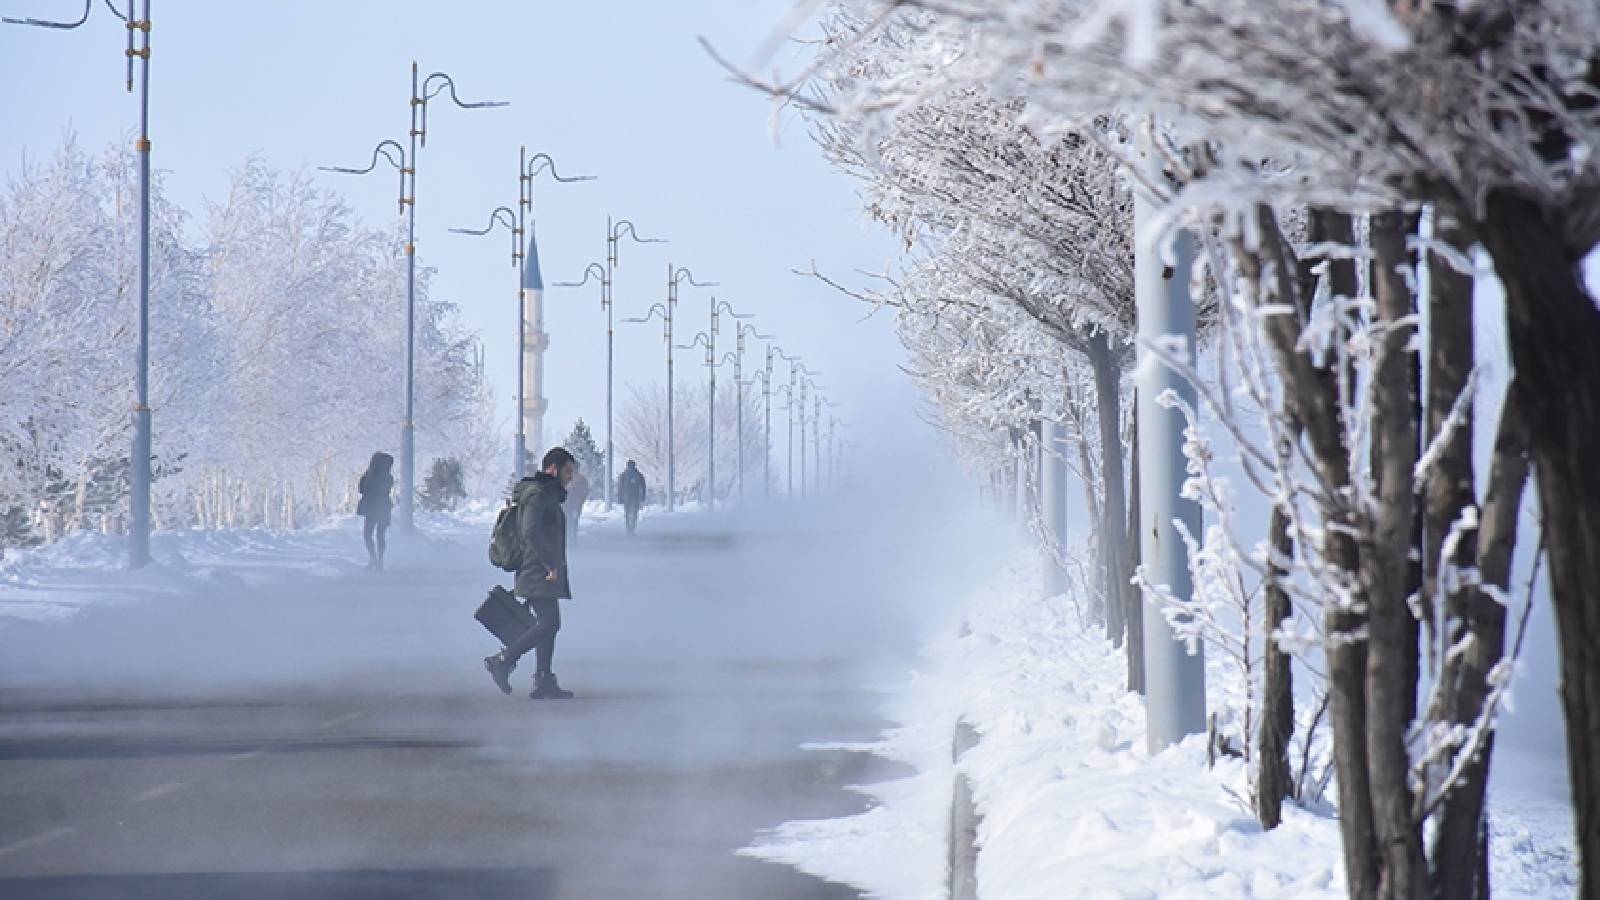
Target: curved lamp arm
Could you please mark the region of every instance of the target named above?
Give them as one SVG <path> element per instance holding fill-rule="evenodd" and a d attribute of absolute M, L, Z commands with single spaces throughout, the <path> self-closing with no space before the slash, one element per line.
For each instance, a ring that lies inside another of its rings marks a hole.
<path fill-rule="evenodd" d="M 709 350 L 711 346 L 709 336 L 703 331 L 696 334 L 690 343 L 683 345 L 675 345 L 675 349 L 690 350 L 700 347 L 704 347 Z"/>
<path fill-rule="evenodd" d="M 350 175 L 362 175 L 374 172 L 380 158 L 386 160 L 398 171 L 399 181 L 399 210 L 403 214 L 407 202 L 406 191 L 406 177 L 408 170 L 405 164 L 406 154 L 405 148 L 395 140 L 386 139 L 379 142 L 373 149 L 371 161 L 367 167 L 360 169 L 346 167 L 318 166 L 319 170 Z M 391 152 L 399 154 L 398 160 Z"/>
<path fill-rule="evenodd" d="M 620 240 L 625 231 L 636 243 L 666 243 L 666 239 L 648 238 L 638 236 L 634 223 L 630 220 L 621 220 L 614 224 L 611 236 L 612 241 Z"/>
<path fill-rule="evenodd" d="M 539 153 L 529 159 L 523 177 L 529 181 L 547 169 L 556 181 L 568 183 L 582 181 L 596 180 L 596 176 L 585 175 L 565 177 L 556 172 L 554 159 L 545 153 Z"/>
<path fill-rule="evenodd" d="M 685 267 L 677 267 L 672 270 L 671 283 L 675 285 L 680 284 L 686 281 L 692 286 L 699 287 L 704 287 L 719 286 L 719 283 L 713 282 L 700 282 L 695 279 L 691 271 Z"/>
<path fill-rule="evenodd" d="M 403 171 L 404 167 L 403 162 L 405 154 L 405 150 L 398 142 L 391 139 L 385 139 L 377 144 L 373 149 L 371 161 L 367 167 L 358 169 L 357 168 L 330 166 L 319 166 L 318 170 L 344 174 L 361 175 L 373 172 L 376 168 L 380 157 L 386 160 L 394 167 Z M 391 149 L 400 154 L 399 160 L 389 154 Z"/>
<path fill-rule="evenodd" d="M 453 78 L 444 72 L 436 72 L 427 76 L 422 83 L 421 96 L 413 98 L 413 102 L 421 107 L 420 114 L 420 139 L 422 147 L 426 147 L 427 123 L 427 103 L 447 89 L 450 99 L 459 107 L 465 109 L 503 107 L 510 104 L 505 101 L 486 101 L 468 102 L 460 99 Z"/>
<path fill-rule="evenodd" d="M 522 255 L 518 239 L 522 231 L 518 226 L 516 213 L 507 207 L 501 205 L 491 212 L 488 224 L 481 230 L 458 228 L 448 229 L 453 233 L 481 236 L 489 234 L 498 223 L 506 226 L 510 232 L 511 246 L 511 264 L 514 268 Z"/>
<path fill-rule="evenodd" d="M 739 313 L 735 311 L 731 304 L 727 300 L 718 301 L 714 308 L 716 312 L 725 312 L 731 317 L 737 319 L 749 319 L 754 318 L 755 313 Z"/>
<path fill-rule="evenodd" d="M 0 17 L 0 23 L 59 29 L 64 30 L 76 28 L 86 23 L 92 8 L 93 0 L 85 0 L 83 13 L 76 22 L 61 22 L 31 18 Z M 118 18 L 127 21 L 126 17 L 107 0 L 107 5 Z"/>
<path fill-rule="evenodd" d="M 518 230 L 516 224 L 515 213 L 507 207 L 501 205 L 491 212 L 489 223 L 485 228 L 478 230 L 463 228 L 450 228 L 449 232 L 478 236 L 488 235 L 496 224 L 503 224 L 514 231 Z"/>
<path fill-rule="evenodd" d="M 658 315 L 662 317 L 664 321 L 668 318 L 668 312 L 663 304 L 658 303 L 651 306 L 644 317 L 639 317 L 625 318 L 623 321 L 627 323 L 647 323 Z"/>
<path fill-rule="evenodd" d="M 603 284 L 607 275 L 604 268 L 599 262 L 591 262 L 584 271 L 582 280 L 575 282 L 558 282 L 553 286 L 564 287 L 582 287 L 588 283 L 592 274 Z"/>

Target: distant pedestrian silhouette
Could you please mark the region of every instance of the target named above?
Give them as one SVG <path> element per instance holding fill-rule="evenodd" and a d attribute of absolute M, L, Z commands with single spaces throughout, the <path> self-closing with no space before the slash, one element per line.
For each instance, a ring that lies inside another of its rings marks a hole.
<path fill-rule="evenodd" d="M 636 529 L 640 510 L 644 503 L 647 495 L 647 487 L 644 477 L 638 468 L 635 461 L 630 459 L 626 464 L 625 470 L 618 478 L 617 495 L 624 507 L 626 527 L 629 534 L 633 534 Z"/>
<path fill-rule="evenodd" d="M 360 497 L 356 512 L 364 518 L 363 537 L 369 556 L 367 568 L 382 571 L 386 548 L 386 532 L 390 524 L 393 505 L 391 494 L 394 484 L 392 472 L 393 456 L 379 450 L 372 455 L 367 471 L 361 476 L 358 486 Z"/>

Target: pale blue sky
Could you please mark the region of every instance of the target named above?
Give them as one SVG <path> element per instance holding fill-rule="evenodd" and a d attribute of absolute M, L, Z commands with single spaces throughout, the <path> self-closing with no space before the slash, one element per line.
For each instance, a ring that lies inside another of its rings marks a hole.
<path fill-rule="evenodd" d="M 670 245 L 624 245 L 617 283 L 619 315 L 638 315 L 661 298 L 667 259 L 723 285 L 715 290 L 821 369 L 833 395 L 846 402 L 858 444 L 886 451 L 929 441 L 908 410 L 916 395 L 895 367 L 902 357 L 886 313 L 862 324 L 865 308 L 791 272 L 811 263 L 847 276 L 855 269 L 882 270 L 895 252 L 888 239 L 863 221 L 853 183 L 827 167 L 794 114 L 785 115 L 774 146 L 769 102 L 727 81 L 694 41 L 702 33 L 735 60 L 747 60 L 791 7 L 789 0 L 699 0 L 695 2 L 537 3 L 496 0 L 456 3 L 293 0 L 263 4 L 213 0 L 156 0 L 153 12 L 152 140 L 156 167 L 169 171 L 169 192 L 192 211 L 225 193 L 228 172 L 253 153 L 277 168 L 364 164 L 378 139 L 405 136 L 410 61 L 454 75 L 465 99 L 509 99 L 508 109 L 463 111 L 441 103 L 430 107 L 429 144 L 420 156 L 418 242 L 423 261 L 439 268 L 433 295 L 460 303 L 467 322 L 482 334 L 504 421 L 510 422 L 514 381 L 514 282 L 504 235 L 477 239 L 448 234 L 448 227 L 482 227 L 490 208 L 515 204 L 517 145 L 553 154 L 564 173 L 597 174 L 599 181 L 567 185 L 540 180 L 538 202 L 539 237 L 546 283 L 577 278 L 589 261 L 602 258 L 605 215 L 634 219 L 644 234 L 669 238 Z M 97 2 L 88 26 L 69 32 L 0 27 L 0 75 L 7 87 L 0 141 L 0 175 L 15 176 L 24 152 L 46 155 L 71 128 L 91 150 L 117 139 L 136 124 L 135 100 L 123 91 L 122 26 Z M 552 428 L 563 433 L 580 414 L 599 427 L 604 411 L 604 327 L 596 290 L 547 289 Z M 660 379 L 663 364 L 659 326 L 618 326 L 619 384 Z M 317 176 L 345 194 L 369 222 L 394 214 L 393 173 L 380 177 Z M 82 9 L 77 0 L 0 0 L 0 13 L 71 19 Z M 709 291 L 684 289 L 678 328 L 684 342 L 706 324 Z M 703 377 L 699 352 L 681 352 L 679 378 Z M 776 60 L 795 67 L 791 50 Z"/>

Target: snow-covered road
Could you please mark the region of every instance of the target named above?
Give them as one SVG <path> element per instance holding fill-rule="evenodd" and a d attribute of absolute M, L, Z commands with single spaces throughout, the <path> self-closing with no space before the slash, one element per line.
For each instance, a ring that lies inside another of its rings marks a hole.
<path fill-rule="evenodd" d="M 903 673 L 929 611 L 913 587 L 930 545 L 877 528 L 834 529 L 834 519 L 820 513 L 763 524 L 730 517 L 690 516 L 653 520 L 634 541 L 603 522 L 580 542 L 573 557 L 575 600 L 567 603 L 554 669 L 579 698 L 568 704 L 527 700 L 527 671 L 518 671 L 512 698 L 493 690 L 479 660 L 495 646 L 470 615 L 497 572 L 484 560 L 485 533 L 463 526 L 395 543 L 388 573 L 362 572 L 358 534 L 342 528 L 307 537 L 292 551 L 189 553 L 186 588 L 135 602 L 106 603 L 66 621 L 0 623 L 0 896 L 321 897 L 835 897 L 855 891 L 733 854 L 759 830 L 786 820 L 858 813 L 866 802 L 841 786 L 886 778 L 885 764 L 863 754 L 799 750 L 806 740 L 869 739 L 881 729 L 880 698 L 864 687 Z"/>

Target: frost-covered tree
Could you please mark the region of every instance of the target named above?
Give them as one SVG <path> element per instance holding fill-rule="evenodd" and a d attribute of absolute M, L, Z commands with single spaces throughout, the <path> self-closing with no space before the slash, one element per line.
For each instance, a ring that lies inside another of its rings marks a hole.
<path fill-rule="evenodd" d="M 605 470 L 604 453 L 595 440 L 589 426 L 580 417 L 562 445 L 575 457 L 581 472 L 591 479 L 603 479 Z"/>
<path fill-rule="evenodd" d="M 618 458 L 635 460 L 655 492 L 665 490 L 668 459 L 666 431 L 665 389 L 658 384 L 631 387 L 619 408 L 617 448 Z M 678 501 L 705 498 L 708 489 L 709 429 L 709 385 L 675 384 L 674 441 Z M 721 501 L 737 495 L 739 433 L 736 391 L 720 389 L 717 396 L 716 435 L 716 496 Z M 747 481 L 760 471 L 764 452 L 761 397 L 746 391 L 744 417 L 744 464 Z M 781 419 L 775 405 L 774 449 L 782 445 L 783 437 Z"/>
<path fill-rule="evenodd" d="M 1600 316 L 1576 265 L 1600 239 L 1600 163 L 1591 151 L 1600 136 L 1600 10 L 1581 0 L 1522 3 L 1131 2 L 1055 0 L 1017 4 L 864 0 L 839 4 L 864 27 L 826 34 L 818 64 L 824 91 L 776 90 L 856 128 L 864 157 L 908 115 L 983 92 L 1023 103 L 1031 133 L 1089 136 L 1150 192 L 1167 225 L 1188 227 L 1210 242 L 1209 277 L 1227 300 L 1239 345 L 1259 368 L 1206 392 L 1206 413 L 1238 426 L 1231 390 L 1247 380 L 1271 442 L 1248 452 L 1254 482 L 1275 506 L 1266 552 L 1213 555 L 1256 566 L 1275 610 L 1261 620 L 1282 623 L 1289 595 L 1313 598 L 1303 615 L 1322 619 L 1348 879 L 1353 896 L 1481 896 L 1482 789 L 1496 704 L 1505 687 L 1505 579 L 1515 535 L 1522 433 L 1540 487 L 1561 636 L 1569 747 L 1587 891 L 1600 884 L 1600 700 L 1593 623 L 1600 620 L 1600 474 L 1600 364 L 1589 348 L 1600 339 Z M 1467 426 L 1482 404 L 1471 403 L 1470 282 L 1450 274 L 1480 241 L 1505 286 L 1515 375 L 1485 493 L 1474 490 Z M 1438 689 L 1419 703 L 1419 666 L 1431 660 Z M 987 157 L 982 135 L 967 135 L 974 157 Z M 875 69 L 872 55 L 915 62 Z M 976 217 L 988 198 L 961 201 Z M 1433 219 L 1426 233 L 1417 230 L 1419 208 Z M 1432 280 L 1425 296 L 1416 277 L 1425 267 Z"/>
<path fill-rule="evenodd" d="M 316 188 L 302 175 L 285 176 L 252 159 L 236 172 L 227 199 L 208 208 L 201 241 L 195 241 L 185 212 L 165 199 L 161 172 L 153 181 L 151 265 L 151 395 L 155 421 L 154 510 L 157 527 L 286 526 L 350 508 L 355 477 L 373 449 L 389 447 L 398 431 L 402 406 L 404 260 L 399 229 L 374 230 L 362 224 L 343 201 Z M 137 173 L 135 157 L 123 147 L 91 160 L 69 138 L 47 165 L 25 162 L 0 195 L 0 456 L 0 500 L 9 523 L 30 516 L 29 533 L 52 538 L 83 527 L 119 528 L 126 502 L 137 287 Z M 501 466 L 477 339 L 457 324 L 454 307 L 427 299 L 425 269 L 419 292 L 419 453 L 462 458 L 470 480 Z"/>

